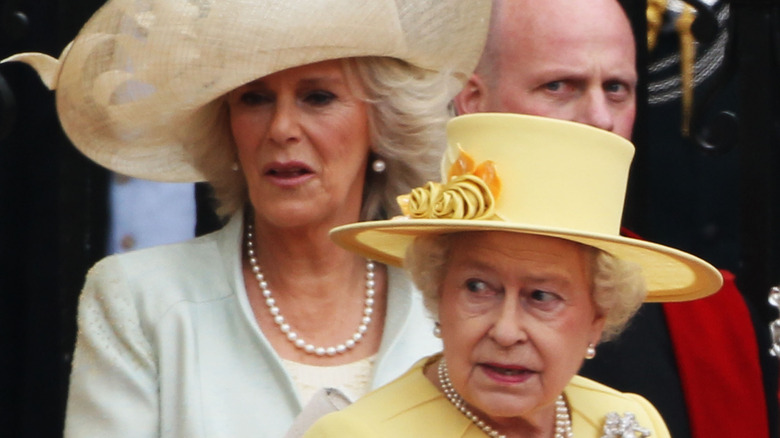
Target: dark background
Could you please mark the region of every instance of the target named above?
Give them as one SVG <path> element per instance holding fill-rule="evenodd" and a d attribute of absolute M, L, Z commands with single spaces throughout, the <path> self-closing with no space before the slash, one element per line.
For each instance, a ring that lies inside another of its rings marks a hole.
<path fill-rule="evenodd" d="M 721 83 L 716 75 L 697 86 L 696 101 L 708 108 L 697 112 L 700 125 L 695 133 L 709 133 L 709 141 L 691 141 L 680 136 L 680 100 L 652 106 L 647 104 L 647 93 L 640 92 L 635 141 L 637 146 L 624 223 L 645 238 L 689 251 L 737 274 L 739 287 L 767 325 L 778 313 L 765 302 L 771 285 L 780 284 L 780 152 L 780 93 L 778 89 L 780 45 L 778 1 L 732 0 L 730 21 L 725 26 L 733 35 L 721 70 L 727 74 Z M 16 63 L 0 65 L 0 437 L 61 437 L 71 355 L 75 336 L 77 299 L 87 269 L 104 254 L 107 172 L 90 163 L 73 148 L 58 126 L 53 93 L 47 90 L 30 67 Z M 37 51 L 57 56 L 102 1 L 0 0 L 0 58 L 23 51 Z M 676 40 L 668 38 L 651 54 L 639 43 L 640 89 L 653 79 L 645 67 L 660 55 L 677 51 Z M 645 34 L 645 0 L 623 0 L 639 36 Z M 721 109 L 735 112 L 739 120 L 718 119 Z M 698 143 L 704 143 L 719 151 L 707 153 Z"/>
<path fill-rule="evenodd" d="M 54 105 L 54 94 L 48 91 L 28 66 L 13 63 L 0 65 L 0 214 L 0 437 L 61 437 L 71 355 L 74 343 L 77 299 L 86 271 L 104 252 L 104 225 L 106 206 L 106 172 L 91 164 L 70 145 L 59 127 Z M 101 2 L 93 1 L 1 0 L 0 9 L 0 58 L 22 51 L 38 51 L 57 56 Z"/>

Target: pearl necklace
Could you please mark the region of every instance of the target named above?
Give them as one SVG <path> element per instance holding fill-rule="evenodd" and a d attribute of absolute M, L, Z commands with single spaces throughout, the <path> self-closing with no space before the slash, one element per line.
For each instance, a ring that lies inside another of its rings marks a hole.
<path fill-rule="evenodd" d="M 506 435 L 501 434 L 486 423 L 470 410 L 463 399 L 453 387 L 449 375 L 445 359 L 441 357 L 438 367 L 438 378 L 443 391 L 447 399 L 465 416 L 483 431 L 487 435 L 493 438 L 506 438 Z M 556 399 L 556 414 L 554 438 L 573 438 L 573 434 L 569 412 L 567 405 L 562 394 Z"/>
<path fill-rule="evenodd" d="M 246 247 L 247 255 L 251 268 L 260 288 L 269 312 L 278 328 L 293 345 L 307 353 L 319 356 L 333 356 L 344 353 L 355 347 L 365 334 L 372 319 L 375 292 L 374 271 L 375 264 L 370 260 L 366 261 L 366 290 L 363 314 L 362 320 L 355 333 L 344 342 L 335 346 L 325 347 L 317 347 L 301 338 L 286 321 L 276 303 L 260 269 L 255 256 L 253 226 L 249 221 L 246 226 Z"/>

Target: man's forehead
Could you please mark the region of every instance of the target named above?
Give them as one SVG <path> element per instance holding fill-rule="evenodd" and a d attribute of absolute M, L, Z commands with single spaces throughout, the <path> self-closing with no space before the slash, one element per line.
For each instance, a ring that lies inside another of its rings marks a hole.
<path fill-rule="evenodd" d="M 628 19 L 618 0 L 499 0 L 500 9 L 496 13 L 500 14 L 503 30 L 505 34 L 540 36 L 552 36 L 563 31 L 571 33 L 582 32 L 583 36 L 591 35 L 594 30 L 598 33 L 611 32 L 618 32 L 621 37 L 633 40 L 633 32 Z"/>

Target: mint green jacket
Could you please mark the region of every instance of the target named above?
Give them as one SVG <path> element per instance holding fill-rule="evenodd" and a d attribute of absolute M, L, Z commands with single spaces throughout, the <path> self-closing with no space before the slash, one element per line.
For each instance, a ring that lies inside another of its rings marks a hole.
<path fill-rule="evenodd" d="M 122 438 L 172 437 L 201 438 L 282 437 L 302 408 L 293 383 L 275 352 L 257 325 L 247 298 L 241 268 L 242 216 L 240 212 L 220 231 L 183 243 L 163 246 L 107 257 L 90 270 L 79 304 L 77 341 L 73 363 L 67 407 L 65 438 L 103 437 Z M 420 296 L 400 270 L 388 269 L 388 305 L 382 341 L 375 365 L 372 387 L 378 387 L 398 377 L 420 358 L 439 350 L 442 344 L 432 334 L 432 323 L 425 313 Z"/>

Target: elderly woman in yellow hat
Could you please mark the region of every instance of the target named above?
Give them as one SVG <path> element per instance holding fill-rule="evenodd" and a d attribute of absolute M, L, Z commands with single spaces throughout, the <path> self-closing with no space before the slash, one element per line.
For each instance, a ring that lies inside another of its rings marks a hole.
<path fill-rule="evenodd" d="M 619 236 L 619 227 L 633 146 L 621 137 L 589 126 L 538 117 L 503 114 L 480 114 L 458 117 L 448 124 L 449 147 L 443 162 L 443 183 L 430 183 L 399 199 L 406 215 L 393 219 L 342 226 L 331 232 L 336 242 L 365 256 L 394 265 L 403 263 L 424 295 L 425 304 L 437 322 L 435 331 L 443 339 L 443 352 L 420 361 L 403 376 L 339 412 L 321 418 L 305 437 L 536 437 L 572 438 L 669 437 L 663 420 L 651 404 L 639 395 L 625 394 L 576 375 L 584 360 L 595 356 L 597 343 L 612 339 L 630 319 L 642 301 L 678 301 L 699 298 L 718 291 L 722 280 L 717 270 L 700 259 L 668 247 Z"/>
<path fill-rule="evenodd" d="M 102 260 L 89 273 L 79 305 L 79 331 L 72 370 L 66 418 L 65 437 L 282 437 L 319 388 L 337 388 L 351 400 L 399 375 L 419 358 L 438 349 L 421 302 L 402 273 L 337 247 L 327 236 L 332 227 L 362 220 L 374 220 L 398 214 L 394 197 L 433 177 L 442 151 L 448 103 L 474 68 L 484 43 L 490 11 L 490 0 L 146 0 L 111 0 L 92 17 L 58 60 L 41 54 L 19 54 L 9 60 L 32 64 L 55 95 L 61 124 L 77 148 L 94 161 L 124 175 L 167 181 L 211 181 L 227 224 L 220 231 L 186 243 L 144 250 Z"/>

